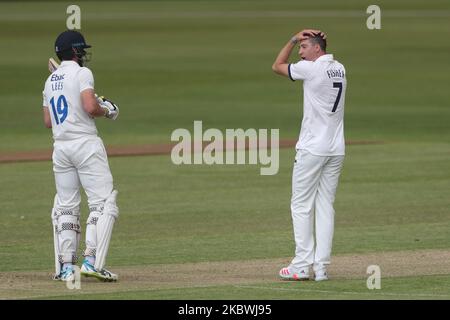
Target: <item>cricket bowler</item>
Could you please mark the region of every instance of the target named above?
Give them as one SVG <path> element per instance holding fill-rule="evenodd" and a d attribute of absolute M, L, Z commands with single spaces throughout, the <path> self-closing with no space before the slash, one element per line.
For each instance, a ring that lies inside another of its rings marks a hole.
<path fill-rule="evenodd" d="M 82 275 L 96 278 L 102 281 L 118 281 L 118 276 L 104 268 L 114 222 L 118 218 L 119 211 L 116 203 L 117 191 L 113 189 L 113 181 L 104 144 L 98 136 L 94 118 L 103 117 L 114 120 L 118 117 L 119 109 L 114 103 L 102 97 L 97 97 L 94 92 L 94 79 L 91 70 L 84 66 L 88 59 L 86 49 L 90 47 L 80 32 L 69 30 L 58 35 L 55 44 L 55 51 L 62 64 L 46 79 L 43 95 L 43 114 L 46 127 L 52 128 L 54 147 L 52 158 L 56 189 L 51 217 L 53 225 L 55 264 L 55 280 L 73 281 L 75 276 L 74 266 L 77 262 L 77 256 L 81 232 L 80 219 L 80 186 L 82 186 L 87 196 L 90 214 L 87 220 L 86 235 L 86 247 L 81 271 Z"/>
<path fill-rule="evenodd" d="M 308 29 L 300 32 L 290 39 L 280 52 L 272 66 L 274 72 L 294 80 L 303 80 L 303 117 L 299 139 L 296 145 L 296 153 L 293 170 L 291 208 L 296 249 L 295 256 L 289 265 L 279 271 L 279 276 L 286 280 L 310 280 L 310 268 L 313 268 L 315 281 L 328 280 L 327 267 L 330 263 L 334 225 L 334 218 L 335 212 L 333 207 L 338 181 L 343 164 L 345 152 L 344 129 L 344 110 L 346 86 L 346 71 L 343 65 L 334 59 L 333 55 L 326 52 L 326 35 L 319 30 Z M 302 61 L 295 63 L 287 62 L 293 49 L 298 43 L 300 47 L 299 52 Z M 315 225 L 315 240 L 314 237 L 314 223 Z"/>

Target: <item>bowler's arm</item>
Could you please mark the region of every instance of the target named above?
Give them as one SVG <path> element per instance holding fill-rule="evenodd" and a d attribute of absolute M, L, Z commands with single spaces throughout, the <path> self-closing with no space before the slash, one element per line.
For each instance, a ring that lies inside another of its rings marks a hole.
<path fill-rule="evenodd" d="M 272 70 L 276 73 L 284 76 L 289 77 L 289 65 L 288 60 L 291 53 L 297 42 L 296 37 L 293 37 L 281 50 L 275 60 L 275 61 L 272 66 Z"/>

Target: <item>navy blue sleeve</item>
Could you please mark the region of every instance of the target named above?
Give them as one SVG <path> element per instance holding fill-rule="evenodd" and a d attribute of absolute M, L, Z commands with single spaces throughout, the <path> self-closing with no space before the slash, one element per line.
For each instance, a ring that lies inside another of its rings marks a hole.
<path fill-rule="evenodd" d="M 292 78 L 291 71 L 291 64 L 289 64 L 288 67 L 288 73 L 289 77 L 292 81 L 296 81 Z"/>

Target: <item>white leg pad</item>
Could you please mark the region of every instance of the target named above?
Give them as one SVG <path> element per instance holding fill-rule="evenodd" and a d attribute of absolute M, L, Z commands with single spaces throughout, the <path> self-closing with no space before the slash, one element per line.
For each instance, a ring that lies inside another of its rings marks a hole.
<path fill-rule="evenodd" d="M 107 254 L 114 224 L 119 214 L 119 210 L 116 204 L 116 200 L 118 191 L 114 189 L 110 196 L 106 199 L 103 211 L 98 219 L 97 224 L 97 243 L 95 264 L 94 266 L 96 270 L 102 270 L 104 267 Z"/>
<path fill-rule="evenodd" d="M 55 271 L 55 275 L 58 276 L 61 272 L 61 265 L 59 261 L 59 246 L 58 231 L 57 233 L 58 227 L 58 216 L 56 212 L 58 197 L 57 199 L 57 195 L 55 195 L 54 199 L 54 203 L 51 214 L 52 224 L 53 228 L 54 248 Z"/>
<path fill-rule="evenodd" d="M 77 254 L 80 237 L 80 227 L 81 229 L 79 218 L 80 215 L 79 208 L 67 209 L 59 207 L 57 195 L 56 194 L 52 214 L 52 219 L 54 239 L 55 267 L 56 276 L 61 272 L 61 265 L 64 263 L 71 263 L 75 264 L 77 261 Z"/>
<path fill-rule="evenodd" d="M 90 207 L 90 214 L 87 220 L 86 225 L 86 238 L 85 245 L 86 243 L 86 248 L 84 252 L 84 256 L 91 256 L 96 257 L 97 239 L 97 223 L 103 209 L 103 204 L 100 206 Z"/>

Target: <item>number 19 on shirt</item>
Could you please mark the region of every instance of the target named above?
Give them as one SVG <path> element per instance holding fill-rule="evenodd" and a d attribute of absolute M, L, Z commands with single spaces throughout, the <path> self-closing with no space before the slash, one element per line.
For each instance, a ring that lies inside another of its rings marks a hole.
<path fill-rule="evenodd" d="M 58 97 L 57 102 L 55 107 L 55 97 L 52 97 L 50 101 L 53 114 L 55 121 L 57 125 L 62 124 L 66 118 L 68 114 L 68 104 L 66 99 L 64 95 L 62 95 Z"/>

